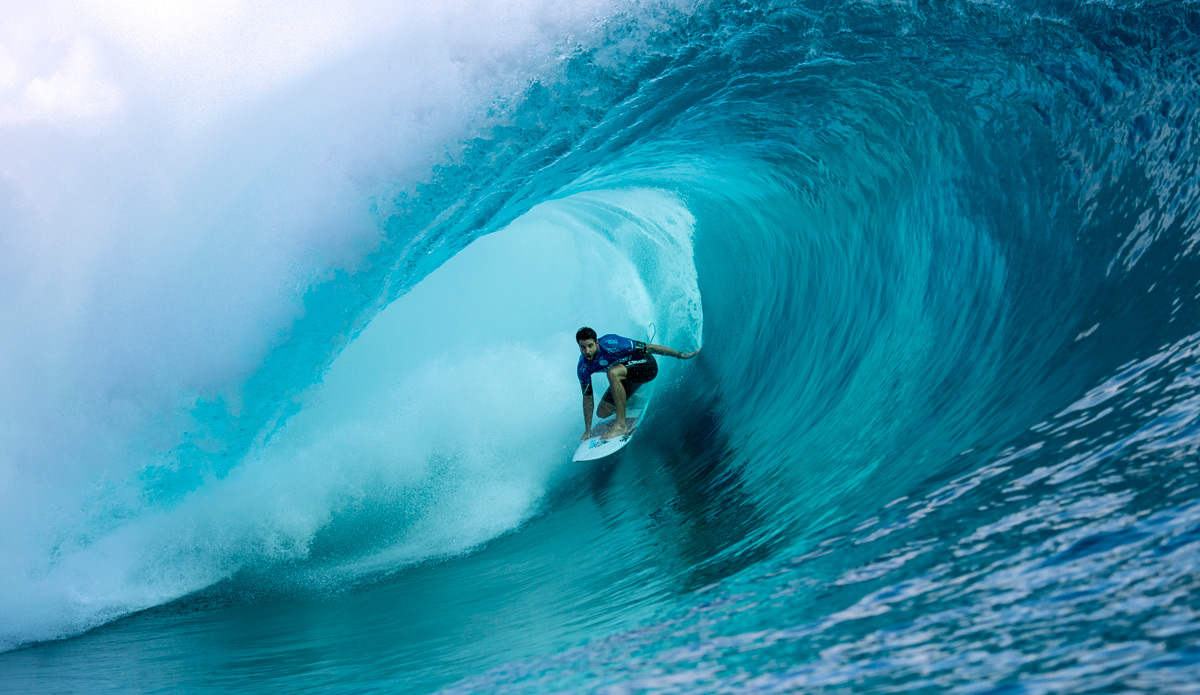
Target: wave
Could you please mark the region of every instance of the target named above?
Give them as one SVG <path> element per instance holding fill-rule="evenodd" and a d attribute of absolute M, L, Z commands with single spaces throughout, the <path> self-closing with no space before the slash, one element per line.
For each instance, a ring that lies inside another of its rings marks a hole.
<path fill-rule="evenodd" d="M 672 507 L 741 519 L 706 531 L 673 572 L 673 604 L 684 611 L 711 582 L 746 582 L 807 556 L 813 583 L 847 586 L 834 602 L 855 605 L 870 582 L 911 580 L 927 569 L 933 519 L 983 543 L 1007 508 L 1009 492 L 1043 478 L 1105 475 L 1136 446 L 1161 467 L 1110 489 L 1136 521 L 1183 511 L 1190 492 L 1166 501 L 1142 493 L 1175 485 L 1197 415 L 1186 367 L 1195 338 L 1197 21 L 1194 7 L 1172 3 L 1029 6 L 711 3 L 591 7 L 554 28 L 468 53 L 421 55 L 432 73 L 456 75 L 448 93 L 426 94 L 435 81 L 388 77 L 415 57 L 387 37 L 182 140 L 187 166 L 169 167 L 146 152 L 181 135 L 150 134 L 119 152 L 142 157 L 107 180 L 100 145 L 74 160 L 81 191 L 57 218 L 45 213 L 67 193 L 30 194 L 60 151 L 34 126 L 32 145 L 5 138 L 4 153 L 37 155 L 5 181 L 14 252 L 52 224 L 109 236 L 58 256 L 48 243 L 6 277 L 15 337 L 6 342 L 3 463 L 6 540 L 0 551 L 13 579 L 0 607 L 6 647 L 63 636 L 218 585 L 243 596 L 269 590 L 334 593 L 397 576 L 416 564 L 475 552 L 541 518 L 570 523 L 558 493 L 573 484 L 561 466 L 578 425 L 571 333 L 583 323 L 680 347 L 703 344 L 702 359 L 671 367 L 640 456 L 674 475 Z M 855 578 L 819 564 L 828 544 L 863 562 Z M 836 632 L 843 619 L 802 601 L 796 621 Z M 130 180 L 155 194 L 151 206 L 113 193 Z M 597 556 L 633 553 L 626 536 L 596 544 Z M 963 579 L 979 568 L 966 560 L 937 570 Z M 1058 490 L 1039 490 L 1028 504 L 1058 507 Z M 129 122 L 97 141 L 108 146 L 130 133 Z M 418 103 L 399 123 L 389 114 L 410 99 Z"/>

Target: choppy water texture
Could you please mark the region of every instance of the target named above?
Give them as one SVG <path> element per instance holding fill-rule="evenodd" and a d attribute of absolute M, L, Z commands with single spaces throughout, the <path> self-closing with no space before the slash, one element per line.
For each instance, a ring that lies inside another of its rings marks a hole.
<path fill-rule="evenodd" d="M 1 688 L 9 692 L 204 691 L 535 693 L 947 692 L 970 693 L 1197 692 L 1200 688 L 1200 360 L 1200 7 L 1193 3 L 930 3 L 714 2 L 623 6 L 546 45 L 501 94 L 412 176 L 386 154 L 350 159 L 340 200 L 301 224 L 324 233 L 365 220 L 370 232 L 336 258 L 300 254 L 307 275 L 256 295 L 259 322 L 219 345 L 222 362 L 151 373 L 130 366 L 155 318 L 150 281 L 83 305 L 84 326 L 132 337 L 56 381 L 54 394 L 83 395 L 77 410 L 25 416 L 20 391 L 9 398 L 5 447 Z M 621 456 L 588 466 L 568 462 L 581 424 L 572 332 L 582 324 L 704 352 L 685 364 L 664 359 L 652 416 Z M 232 320 L 220 310 L 245 268 L 215 254 L 183 295 L 217 286 L 215 309 L 161 328 L 169 347 Z M 294 238 L 264 224 L 284 196 L 263 203 L 228 197 L 219 219 L 182 225 L 201 244 L 211 223 L 288 246 Z M 210 135 L 234 148 L 288 113 L 267 107 Z M 346 88 L 350 123 L 390 104 Z M 284 105 L 328 96 L 316 77 L 289 88 Z M 264 179 L 320 157 L 261 164 Z M 197 187 L 181 212 L 202 210 L 212 185 Z M 48 372 L 75 353 L 62 349 L 37 364 Z M 83 427 L 89 440 L 69 447 L 56 437 Z M 96 384 L 70 377 L 102 366 L 109 376 Z M 272 156 L 306 148 L 284 134 Z"/>

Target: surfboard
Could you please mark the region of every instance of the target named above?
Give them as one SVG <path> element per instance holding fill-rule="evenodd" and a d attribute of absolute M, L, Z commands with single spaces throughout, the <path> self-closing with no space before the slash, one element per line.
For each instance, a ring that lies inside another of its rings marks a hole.
<path fill-rule="evenodd" d="M 575 452 L 572 460 L 576 462 L 600 459 L 615 453 L 627 445 L 638 428 L 647 410 L 650 398 L 650 386 L 644 386 L 626 403 L 626 420 L 629 430 L 626 434 L 610 439 L 603 439 L 603 435 L 616 421 L 615 415 L 605 419 L 594 425 L 588 433 L 588 438 L 582 441 Z"/>

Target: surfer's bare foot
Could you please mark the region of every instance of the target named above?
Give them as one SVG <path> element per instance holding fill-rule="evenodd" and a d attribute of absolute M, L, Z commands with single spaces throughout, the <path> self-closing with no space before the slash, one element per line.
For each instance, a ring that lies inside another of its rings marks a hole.
<path fill-rule="evenodd" d="M 629 430 L 626 424 L 618 423 L 614 423 L 602 437 L 604 439 L 610 439 L 627 434 Z"/>

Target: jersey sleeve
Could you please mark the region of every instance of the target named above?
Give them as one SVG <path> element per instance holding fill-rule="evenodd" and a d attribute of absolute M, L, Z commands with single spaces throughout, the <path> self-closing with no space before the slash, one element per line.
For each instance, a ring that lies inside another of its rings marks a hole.
<path fill-rule="evenodd" d="M 611 354 L 618 358 L 622 358 L 637 354 L 641 354 L 645 352 L 645 344 L 625 337 L 614 334 L 604 335 L 600 340 L 601 346 Z"/>

